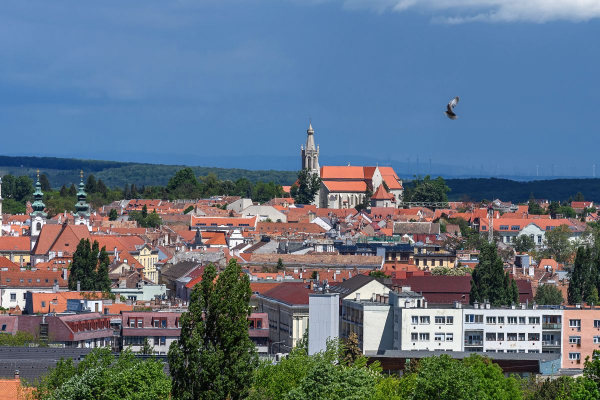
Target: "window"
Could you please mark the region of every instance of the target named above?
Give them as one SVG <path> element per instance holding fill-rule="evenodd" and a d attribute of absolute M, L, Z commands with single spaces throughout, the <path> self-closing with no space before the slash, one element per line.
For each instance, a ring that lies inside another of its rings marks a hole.
<path fill-rule="evenodd" d="M 542 235 L 538 235 L 537 238 L 537 244 L 541 245 L 542 243 Z"/>
<path fill-rule="evenodd" d="M 580 360 L 580 353 L 569 353 L 569 360 Z"/>
<path fill-rule="evenodd" d="M 445 339 L 445 334 L 443 333 L 435 333 L 434 340 L 434 341 L 439 342 L 443 342 Z"/>
<path fill-rule="evenodd" d="M 41 306 L 42 308 L 46 307 L 46 302 L 44 301 L 41 302 Z"/>
<path fill-rule="evenodd" d="M 529 350 L 528 353 L 539 353 L 539 350 Z"/>
<path fill-rule="evenodd" d="M 505 333 L 501 332 L 497 334 L 497 340 L 500 341 L 504 341 L 504 334 Z"/>
<path fill-rule="evenodd" d="M 525 350 L 524 349 L 520 349 L 519 348 L 518 353 L 525 353 Z"/>
<path fill-rule="evenodd" d="M 508 230 L 509 228 L 509 226 L 507 225 L 500 225 L 500 228 L 498 229 L 503 230 Z"/>
<path fill-rule="evenodd" d="M 419 333 L 419 341 L 429 341 L 430 339 L 430 334 L 428 333 Z"/>
<path fill-rule="evenodd" d="M 448 342 L 452 342 L 453 340 L 453 333 L 446 333 L 445 341 L 446 340 Z"/>
<path fill-rule="evenodd" d="M 489 332 L 487 333 L 486 334 L 486 341 L 496 341 L 496 333 Z"/>
<path fill-rule="evenodd" d="M 529 317 L 529 324 L 539 325 L 540 323 L 540 318 L 538 317 Z"/>
<path fill-rule="evenodd" d="M 525 341 L 525 333 L 518 333 L 518 340 L 521 341 Z"/>
<path fill-rule="evenodd" d="M 508 324 L 517 324 L 517 317 L 507 317 Z"/>
<path fill-rule="evenodd" d="M 506 350 L 506 353 L 517 353 L 517 351 L 515 350 Z"/>
<path fill-rule="evenodd" d="M 483 323 L 483 315 L 466 314 L 465 317 L 465 323 Z"/>
<path fill-rule="evenodd" d="M 525 324 L 526 322 L 526 317 L 519 317 L 519 324 Z"/>
<path fill-rule="evenodd" d="M 160 327 L 159 326 L 159 321 L 158 319 L 154 319 L 153 322 L 153 326 L 156 328 Z"/>
<path fill-rule="evenodd" d="M 594 328 L 600 328 L 600 320 L 594 320 Z"/>
<path fill-rule="evenodd" d="M 507 340 L 510 341 L 517 341 L 517 333 L 507 333 Z"/>
<path fill-rule="evenodd" d="M 0 331 L 6 331 L 7 324 L 6 326 L 6 324 L 2 324 Z"/>
<path fill-rule="evenodd" d="M 443 316 L 435 316 L 435 324 L 445 324 L 445 317 Z"/>
<path fill-rule="evenodd" d="M 581 326 L 581 320 L 579 319 L 570 319 L 569 322 L 569 327 L 574 328 L 580 328 Z"/>
<path fill-rule="evenodd" d="M 511 225 L 511 230 L 515 231 L 519 231 L 520 230 L 520 226 L 518 225 Z"/>
<path fill-rule="evenodd" d="M 570 344 L 574 344 L 578 345 L 581 344 L 581 337 L 579 336 L 569 336 L 569 342 Z"/>
<path fill-rule="evenodd" d="M 162 328 L 166 328 L 167 326 L 167 319 L 165 318 L 164 317 L 161 321 L 161 326 Z"/>
<path fill-rule="evenodd" d="M 540 339 L 539 333 L 529 333 L 528 336 L 528 340 L 531 341 L 539 341 Z"/>
<path fill-rule="evenodd" d="M 453 324 L 453 316 L 450 316 L 446 317 L 446 324 L 451 325 Z"/>
<path fill-rule="evenodd" d="M 137 321 L 137 326 L 138 328 L 142 328 L 143 326 L 143 320 L 142 318 L 138 318 Z"/>
<path fill-rule="evenodd" d="M 594 336 L 593 339 L 593 343 L 596 344 L 600 344 L 600 336 Z"/>
<path fill-rule="evenodd" d="M 11 293 L 10 296 L 10 300 L 12 301 L 16 301 L 16 293 Z"/>
<path fill-rule="evenodd" d="M 430 317 L 428 316 L 421 316 L 420 319 L 420 324 L 430 324 Z"/>
<path fill-rule="evenodd" d="M 398 315 L 397 313 L 394 317 L 395 324 L 396 323 L 398 323 Z"/>
<path fill-rule="evenodd" d="M 504 324 L 505 318 L 502 316 L 500 316 L 496 319 L 498 320 L 498 324 Z"/>
<path fill-rule="evenodd" d="M 12 281 L 11 280 L 10 278 L 6 278 L 6 282 L 8 283 Z"/>
<path fill-rule="evenodd" d="M 412 316 L 411 319 L 411 323 L 414 325 L 418 324 L 418 316 Z"/>
<path fill-rule="evenodd" d="M 129 321 L 129 327 L 134 328 L 135 328 L 136 323 L 136 319 L 134 318 L 130 318 Z"/>
<path fill-rule="evenodd" d="M 418 334 L 416 333 L 411 333 L 411 341 L 415 342 L 418 341 Z"/>
<path fill-rule="evenodd" d="M 486 317 L 486 324 L 496 324 L 496 317 Z"/>

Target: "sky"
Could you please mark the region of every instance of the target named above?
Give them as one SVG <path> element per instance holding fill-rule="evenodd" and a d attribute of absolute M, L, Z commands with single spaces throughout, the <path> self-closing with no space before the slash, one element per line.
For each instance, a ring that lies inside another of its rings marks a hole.
<path fill-rule="evenodd" d="M 301 149 L 310 117 L 321 152 L 321 163 L 395 163 L 400 174 L 416 169 L 416 159 L 439 166 L 459 166 L 491 174 L 592 176 L 594 163 L 600 165 L 598 143 L 600 98 L 600 1 L 594 0 L 163 0 L 82 2 L 61 0 L 0 3 L 0 155 L 45 155 L 175 164 L 261 168 L 299 169 Z M 455 122 L 443 115 L 447 102 L 460 95 Z"/>

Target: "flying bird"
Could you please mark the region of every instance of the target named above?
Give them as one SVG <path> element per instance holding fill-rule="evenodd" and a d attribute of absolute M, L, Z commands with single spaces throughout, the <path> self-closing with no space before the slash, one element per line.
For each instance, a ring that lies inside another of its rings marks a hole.
<path fill-rule="evenodd" d="M 453 120 L 455 120 L 459 117 L 453 112 L 453 108 L 457 105 L 459 101 L 459 97 L 458 96 L 456 97 L 448 103 L 447 107 L 447 111 L 445 111 L 445 113 L 448 117 L 449 118 Z"/>

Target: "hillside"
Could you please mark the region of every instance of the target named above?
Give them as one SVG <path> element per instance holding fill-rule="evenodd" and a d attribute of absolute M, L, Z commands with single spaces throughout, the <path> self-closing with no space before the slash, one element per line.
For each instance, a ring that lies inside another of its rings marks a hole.
<path fill-rule="evenodd" d="M 532 193 L 535 198 L 555 200 L 567 200 L 578 192 L 582 193 L 586 200 L 600 201 L 600 179 L 560 179 L 519 182 L 506 179 L 486 178 L 474 178 L 470 179 L 450 179 L 446 180 L 447 185 L 452 189 L 447 198 L 454 201 L 461 200 L 466 197 L 472 200 L 478 201 L 484 199 L 492 200 L 498 198 L 504 201 L 521 202 L 527 202 Z"/>
<path fill-rule="evenodd" d="M 136 163 L 45 157 L 34 157 L 24 156 L 20 157 L 0 156 L 0 177 L 6 174 L 19 175 L 27 175 L 34 178 L 38 169 L 47 175 L 53 187 L 57 188 L 65 184 L 78 183 L 79 171 L 83 170 L 86 176 L 93 173 L 96 178 L 101 179 L 110 187 L 122 187 L 126 184 L 134 183 L 139 186 L 165 185 L 174 173 L 186 166 L 178 165 L 146 164 Z M 197 176 L 204 176 L 210 173 L 216 174 L 219 179 L 235 181 L 240 178 L 245 178 L 253 182 L 262 181 L 267 182 L 271 181 L 283 185 L 290 185 L 296 178 L 296 171 L 253 170 L 201 167 L 191 167 Z"/>

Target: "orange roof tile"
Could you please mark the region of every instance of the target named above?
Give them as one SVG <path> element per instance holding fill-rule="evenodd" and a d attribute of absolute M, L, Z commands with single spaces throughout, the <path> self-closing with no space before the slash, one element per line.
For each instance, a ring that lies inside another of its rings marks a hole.
<path fill-rule="evenodd" d="M 0 251 L 4 252 L 9 251 L 30 251 L 30 237 L 24 236 L 17 237 L 5 236 L 0 236 Z"/>
<path fill-rule="evenodd" d="M 323 180 L 330 179 L 353 179 L 364 180 L 365 178 L 364 168 L 356 166 L 325 166 L 321 167 L 321 171 L 320 175 Z"/>
<path fill-rule="evenodd" d="M 329 190 L 331 192 L 361 192 L 361 193 L 366 191 L 367 187 L 366 183 L 363 181 L 325 181 L 324 179 L 323 183 Z"/>

